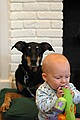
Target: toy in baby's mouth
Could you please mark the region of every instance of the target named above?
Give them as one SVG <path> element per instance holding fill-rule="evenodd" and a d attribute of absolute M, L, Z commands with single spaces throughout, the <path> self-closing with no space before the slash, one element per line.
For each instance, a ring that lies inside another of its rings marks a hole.
<path fill-rule="evenodd" d="M 76 109 L 75 111 L 75 106 L 72 100 L 72 96 L 69 89 L 65 88 L 62 88 L 64 92 L 64 96 L 59 98 L 56 103 L 55 105 L 55 109 L 60 113 L 58 117 L 58 120 L 75 120 L 75 113 Z M 64 113 L 61 112 L 65 111 L 64 112 Z"/>

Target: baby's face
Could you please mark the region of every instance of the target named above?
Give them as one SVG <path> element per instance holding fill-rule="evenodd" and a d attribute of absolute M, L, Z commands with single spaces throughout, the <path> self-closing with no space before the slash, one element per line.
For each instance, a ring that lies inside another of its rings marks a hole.
<path fill-rule="evenodd" d="M 56 63 L 54 67 L 53 64 L 51 68 L 50 67 L 50 72 L 48 72 L 48 74 L 46 76 L 46 81 L 53 89 L 57 90 L 58 87 L 63 87 L 69 84 L 70 78 L 70 68 L 69 64 L 65 63 Z"/>

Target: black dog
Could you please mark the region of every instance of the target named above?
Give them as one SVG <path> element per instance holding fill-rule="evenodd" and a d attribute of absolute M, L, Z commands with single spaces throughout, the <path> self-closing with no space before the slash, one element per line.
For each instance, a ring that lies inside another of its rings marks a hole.
<path fill-rule="evenodd" d="M 36 88 L 37 89 L 39 85 L 43 83 L 42 75 L 41 62 L 43 55 L 43 54 L 46 50 L 53 51 L 54 51 L 52 47 L 49 43 L 45 42 L 40 43 L 32 42 L 28 43 L 20 41 L 16 43 L 12 48 L 12 50 L 15 46 L 15 48 L 23 53 L 22 56 L 22 65 L 21 63 L 15 73 L 16 85 L 19 92 L 20 93 L 24 95 L 25 96 L 30 97 L 35 96 L 36 92 Z"/>

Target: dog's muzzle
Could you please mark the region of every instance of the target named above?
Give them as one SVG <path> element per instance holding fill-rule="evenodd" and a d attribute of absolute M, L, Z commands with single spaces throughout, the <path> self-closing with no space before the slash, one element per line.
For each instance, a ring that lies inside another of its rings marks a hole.
<path fill-rule="evenodd" d="M 35 58 L 34 56 L 34 60 L 32 56 L 32 58 L 28 57 L 27 58 L 28 65 L 31 71 L 32 70 L 34 72 L 36 72 L 39 65 L 40 58 L 39 57 Z"/>
<path fill-rule="evenodd" d="M 37 71 L 37 67 L 39 66 L 35 66 L 31 65 L 30 68 L 33 72 L 36 72 Z"/>

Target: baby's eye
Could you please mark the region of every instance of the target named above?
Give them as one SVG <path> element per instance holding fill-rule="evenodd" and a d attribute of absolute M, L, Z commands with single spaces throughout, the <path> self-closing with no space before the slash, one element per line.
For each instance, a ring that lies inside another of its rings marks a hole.
<path fill-rule="evenodd" d="M 70 78 L 70 76 L 66 76 L 66 78 Z"/>
<path fill-rule="evenodd" d="M 60 77 L 55 77 L 55 79 L 60 79 Z"/>

